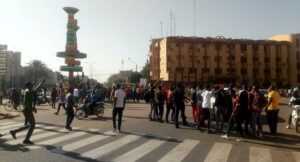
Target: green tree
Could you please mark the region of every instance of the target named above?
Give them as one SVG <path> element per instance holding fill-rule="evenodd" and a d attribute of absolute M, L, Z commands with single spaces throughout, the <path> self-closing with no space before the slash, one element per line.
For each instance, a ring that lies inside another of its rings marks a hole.
<path fill-rule="evenodd" d="M 148 62 L 147 62 L 143 68 L 140 73 L 141 73 L 142 78 L 145 78 L 149 80 L 149 79 L 150 75 L 149 77 L 150 71 L 150 67 L 149 69 L 150 66 Z"/>

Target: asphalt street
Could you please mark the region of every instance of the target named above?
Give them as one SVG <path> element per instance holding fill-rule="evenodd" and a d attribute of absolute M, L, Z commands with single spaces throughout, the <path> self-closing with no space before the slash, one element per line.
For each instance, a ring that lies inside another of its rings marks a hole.
<path fill-rule="evenodd" d="M 74 162 L 115 161 L 122 161 L 126 162 L 135 161 L 147 162 L 158 161 L 181 161 L 192 162 L 196 161 L 217 162 L 300 162 L 300 134 L 297 134 L 294 129 L 286 129 L 285 127 L 290 109 L 287 105 L 284 99 L 281 108 L 280 115 L 279 132 L 278 136 L 273 136 L 266 134 L 266 138 L 258 139 L 249 137 L 242 139 L 238 137 L 231 137 L 228 141 L 221 138 L 222 133 L 216 133 L 209 134 L 204 130 L 197 130 L 191 122 L 191 109 L 188 105 L 186 112 L 190 125 L 176 129 L 173 123 L 171 124 L 149 121 L 148 117 L 149 109 L 149 105 L 142 103 L 130 103 L 125 110 L 123 125 L 123 132 L 119 134 L 112 133 L 111 105 L 107 104 L 104 117 L 99 119 L 92 115 L 88 119 L 80 120 L 75 119 L 73 126 L 74 130 L 71 132 L 64 130 L 65 116 L 63 109 L 58 116 L 54 114 L 55 110 L 46 105 L 38 106 L 38 112 L 36 115 L 37 127 L 32 138 L 36 145 L 34 146 L 25 146 L 21 144 L 26 132 L 17 135 L 17 140 L 13 140 L 8 133 L 9 130 L 23 125 L 23 119 L 22 114 L 18 117 L 0 120 L 0 131 L 7 134 L 0 138 L 0 162 Z M 268 127 L 264 124 L 264 131 L 269 132 Z"/>

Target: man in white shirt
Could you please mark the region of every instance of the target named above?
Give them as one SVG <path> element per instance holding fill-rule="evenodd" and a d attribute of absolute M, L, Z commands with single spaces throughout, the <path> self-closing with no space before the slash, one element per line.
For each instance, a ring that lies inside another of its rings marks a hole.
<path fill-rule="evenodd" d="M 203 102 L 202 103 L 202 113 L 203 115 L 202 120 L 200 124 L 203 124 L 203 126 L 206 119 L 208 122 L 207 124 L 208 132 L 210 132 L 210 110 L 212 106 L 211 104 L 212 92 L 211 93 L 210 88 L 208 85 L 202 93 Z"/>
<path fill-rule="evenodd" d="M 118 132 L 121 132 L 121 128 L 122 122 L 123 111 L 125 107 L 126 95 L 125 91 L 122 89 L 120 85 L 117 85 L 117 90 L 115 92 L 114 96 L 114 100 L 113 117 L 113 125 L 114 131 L 115 133 L 117 128 L 116 123 L 116 118 L 118 114 Z"/>

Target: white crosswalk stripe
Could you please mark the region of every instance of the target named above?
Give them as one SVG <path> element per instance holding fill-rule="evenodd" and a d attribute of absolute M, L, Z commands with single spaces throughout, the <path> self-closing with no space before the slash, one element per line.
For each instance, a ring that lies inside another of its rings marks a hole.
<path fill-rule="evenodd" d="M 208 154 L 205 160 L 205 162 L 227 162 L 228 158 L 232 148 L 232 144 L 224 143 L 215 143 Z"/>
<path fill-rule="evenodd" d="M 294 158 L 296 161 L 294 162 L 300 162 L 300 152 L 294 152 L 292 153 Z"/>
<path fill-rule="evenodd" d="M 152 157 L 154 153 L 153 151 L 156 151 L 171 143 L 162 140 L 154 139 L 149 139 L 136 135 L 122 135 L 120 138 L 112 136 L 112 134 L 108 132 L 104 132 L 103 134 L 96 134 L 78 130 L 66 133 L 61 133 L 66 131 L 60 127 L 42 124 L 37 124 L 37 127 L 41 127 L 35 130 L 31 139 L 33 141 L 39 141 L 33 146 L 27 146 L 25 147 L 31 150 L 41 148 L 45 146 L 51 146 L 60 145 L 63 151 L 75 152 L 79 154 L 83 157 L 94 159 L 104 160 L 108 158 L 115 162 L 129 162 L 138 161 L 144 158 Z M 154 157 L 160 159 L 159 162 L 166 162 L 183 161 L 193 157 L 197 154 L 195 147 L 201 142 L 198 140 L 185 139 L 180 143 L 170 149 L 170 151 L 160 157 Z M 212 148 L 202 148 L 205 149 L 209 149 L 207 154 L 204 158 L 204 162 L 227 162 L 229 159 L 233 147 L 237 147 L 229 143 L 216 142 L 212 144 Z M 249 151 L 246 157 L 249 158 L 249 162 L 273 162 L 272 154 L 279 155 L 267 148 L 260 148 L 259 146 L 253 147 L 249 146 Z M 6 144 L 15 145 L 20 143 L 24 140 L 24 136 L 28 133 L 26 130 L 17 134 L 18 140 L 13 140 L 10 134 L 6 134 L 0 138 L 0 139 L 5 141 Z M 16 127 L 23 125 L 23 123 L 9 122 L 0 123 L 0 130 L 10 130 Z M 300 162 L 300 152 L 289 152 L 287 153 L 283 151 L 287 155 L 291 155 L 292 162 Z M 87 146 L 89 146 L 105 140 L 107 140 L 106 144 L 92 148 Z M 99 132 L 99 129 L 90 129 L 88 131 Z M 142 142 L 141 138 L 146 141 L 139 145 L 134 142 Z M 112 154 L 116 151 L 121 152 L 121 154 Z M 106 155 L 114 155 L 113 157 L 109 157 Z M 137 145 L 127 145 L 131 143 Z"/>
<path fill-rule="evenodd" d="M 249 162 L 272 162 L 272 157 L 269 149 L 254 147 L 250 147 L 249 160 Z"/>
<path fill-rule="evenodd" d="M 101 157 L 110 153 L 126 145 L 139 139 L 140 138 L 139 136 L 131 135 L 125 135 L 127 136 L 123 137 L 122 138 L 107 144 L 97 148 L 81 154 L 84 158 L 85 157 L 93 159 L 101 158 Z"/>
<path fill-rule="evenodd" d="M 66 129 L 60 129 L 60 130 L 53 132 L 47 132 L 40 134 L 33 134 L 31 138 L 31 141 L 39 140 L 45 138 L 52 136 L 58 135 L 59 134 Z M 16 139 L 18 140 L 9 141 L 6 143 L 13 145 L 15 145 L 20 143 L 25 139 Z"/>
<path fill-rule="evenodd" d="M 41 147 L 39 146 L 46 145 L 54 145 L 61 142 L 82 136 L 88 134 L 85 132 L 74 132 L 76 133 L 71 133 L 55 138 L 47 140 L 44 140 L 40 142 L 36 143 L 36 145 L 34 146 L 27 147 L 30 149 L 37 149 Z"/>
<path fill-rule="evenodd" d="M 0 126 L 8 125 L 17 123 L 15 122 L 3 122 L 5 123 L 0 123 Z"/>
<path fill-rule="evenodd" d="M 51 126 L 42 126 L 44 127 L 42 129 L 38 129 L 34 130 L 34 133 L 37 133 L 47 131 L 47 129 L 54 129 L 59 127 Z M 6 134 L 6 135 L 0 138 L 7 140 L 12 139 L 11 135 L 10 134 Z M 19 137 L 23 136 L 27 134 L 27 131 L 24 131 L 19 133 L 18 132 L 17 137 Z M 41 125 L 37 125 L 38 127 L 42 127 Z"/>
<path fill-rule="evenodd" d="M 149 153 L 154 150 L 161 146 L 164 142 L 165 141 L 155 140 L 151 140 L 134 149 L 115 159 L 112 161 L 119 162 L 132 162 L 136 161 Z"/>
<path fill-rule="evenodd" d="M 106 139 L 110 137 L 110 136 L 99 135 L 96 135 L 92 136 L 88 138 L 81 140 L 80 140 L 76 142 L 65 145 L 62 148 L 62 150 L 67 151 L 73 151 L 89 145 Z"/>
<path fill-rule="evenodd" d="M 14 128 L 24 125 L 23 123 L 17 123 L 15 124 L 3 126 L 0 127 L 1 132 L 6 132 Z"/>
<path fill-rule="evenodd" d="M 181 143 L 178 145 L 168 153 L 161 159 L 160 158 L 159 162 L 167 162 L 182 161 L 199 143 L 200 142 L 196 140 L 192 140 L 186 139 L 188 140 L 185 140 Z"/>

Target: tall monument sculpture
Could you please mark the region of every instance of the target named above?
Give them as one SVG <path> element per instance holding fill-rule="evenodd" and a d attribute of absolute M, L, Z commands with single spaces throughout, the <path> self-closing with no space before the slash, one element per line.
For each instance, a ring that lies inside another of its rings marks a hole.
<path fill-rule="evenodd" d="M 68 14 L 67 33 L 67 37 L 65 51 L 63 52 L 57 52 L 57 57 L 65 58 L 65 63 L 66 65 L 61 66 L 60 69 L 61 71 L 65 71 L 69 72 L 69 83 L 72 84 L 74 76 L 74 72 L 82 72 L 82 68 L 83 69 L 80 65 L 80 61 L 76 60 L 77 59 L 82 59 L 87 57 L 86 53 L 81 53 L 77 48 L 77 37 L 76 33 L 79 29 L 79 27 L 77 24 L 77 19 L 74 18 L 74 15 L 79 11 L 77 8 L 69 7 L 63 7 L 64 11 Z"/>

